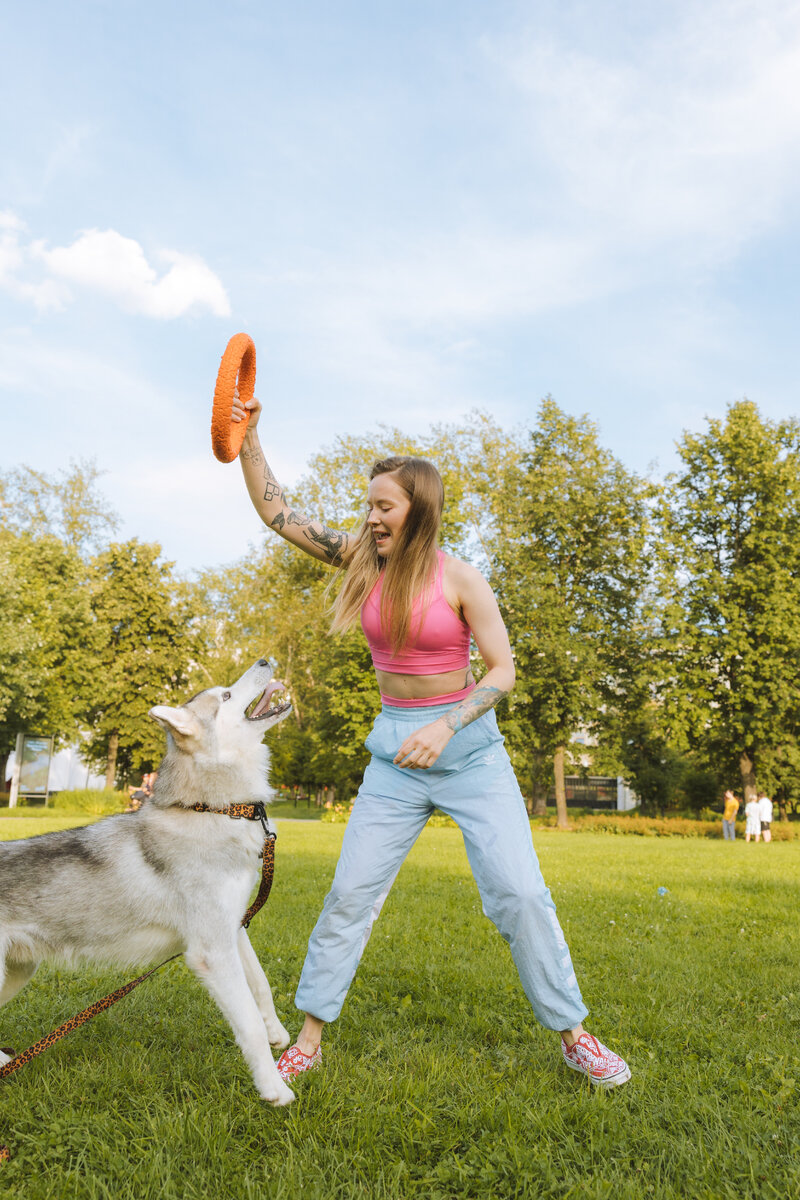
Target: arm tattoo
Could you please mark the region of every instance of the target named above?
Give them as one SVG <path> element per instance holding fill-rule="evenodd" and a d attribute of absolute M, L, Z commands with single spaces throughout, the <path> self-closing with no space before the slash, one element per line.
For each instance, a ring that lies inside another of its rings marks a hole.
<path fill-rule="evenodd" d="M 348 534 L 343 531 L 335 531 L 323 525 L 319 531 L 312 524 L 306 530 L 306 537 L 325 552 L 328 561 L 334 565 L 340 565 L 348 544 Z"/>
<path fill-rule="evenodd" d="M 252 449 L 243 449 L 241 453 L 243 459 L 251 462 L 255 465 L 259 465 L 263 461 L 263 456 L 259 448 Z"/>
<path fill-rule="evenodd" d="M 279 485 L 275 479 L 269 479 L 266 485 L 264 496 L 264 500 L 268 502 L 279 499 L 285 503 L 285 499 Z"/>
<path fill-rule="evenodd" d="M 343 531 L 335 531 L 310 519 L 304 515 L 290 509 L 286 511 L 280 511 L 272 519 L 270 526 L 279 532 L 283 532 L 286 526 L 296 525 L 304 529 L 305 537 L 315 546 L 322 550 L 328 562 L 337 566 L 342 564 L 349 542 L 348 534 Z M 285 504 L 285 495 L 280 491 L 280 499 Z M 269 499 L 270 484 L 264 498 Z"/>
<path fill-rule="evenodd" d="M 445 723 L 453 732 L 457 732 L 472 722 L 499 703 L 509 692 L 490 686 L 478 687 L 473 693 L 444 716 Z"/>

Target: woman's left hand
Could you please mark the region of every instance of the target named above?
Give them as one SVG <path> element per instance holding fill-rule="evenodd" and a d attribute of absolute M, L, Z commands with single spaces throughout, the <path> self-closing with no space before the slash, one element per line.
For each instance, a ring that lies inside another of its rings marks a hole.
<path fill-rule="evenodd" d="M 403 768 L 428 769 L 434 764 L 454 734 L 441 718 L 415 731 L 404 741 L 393 760 L 394 764 Z"/>

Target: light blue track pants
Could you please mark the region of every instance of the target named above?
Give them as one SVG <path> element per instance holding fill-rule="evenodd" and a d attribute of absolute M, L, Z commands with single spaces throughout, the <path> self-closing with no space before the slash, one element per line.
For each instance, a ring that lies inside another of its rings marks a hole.
<path fill-rule="evenodd" d="M 372 755 L 350 816 L 332 886 L 312 934 L 295 999 L 298 1009 L 328 1023 L 338 1016 L 379 911 L 402 864 L 432 812 L 437 808 L 451 816 L 460 828 L 485 912 L 508 943 L 527 996 L 541 1025 L 554 1030 L 573 1029 L 587 1014 L 549 890 L 545 885 L 533 846 L 527 812 L 492 710 L 453 736 L 432 769 L 418 770 L 396 767 L 391 761 L 408 735 L 451 709 L 452 704 L 420 708 L 383 707 L 365 744 Z"/>

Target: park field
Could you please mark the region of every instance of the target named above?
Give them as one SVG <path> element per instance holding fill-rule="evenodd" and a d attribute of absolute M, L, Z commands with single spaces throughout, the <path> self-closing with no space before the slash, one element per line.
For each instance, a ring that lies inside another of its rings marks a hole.
<path fill-rule="evenodd" d="M 688 1197 L 696 1200 L 800 1199 L 800 849 L 796 842 L 765 844 L 540 831 L 534 835 L 543 870 L 554 896 L 591 1015 L 586 1025 L 630 1061 L 632 1081 L 614 1092 L 596 1092 L 561 1064 L 557 1038 L 533 1021 L 504 943 L 483 916 L 458 832 L 452 828 L 428 828 L 412 852 L 377 922 L 340 1020 L 326 1032 L 323 1068 L 296 1084 L 298 1099 L 288 1110 L 273 1110 L 260 1103 L 226 1023 L 181 962 L 173 963 L 114 1008 L 77 1031 L 0 1086 L 0 1141 L 9 1145 L 12 1159 L 0 1167 L 0 1195 L 28 1200 L 407 1200 Z M 250 931 L 273 986 L 279 1012 L 293 1034 L 300 1024 L 291 1000 L 308 938 L 333 872 L 344 826 L 280 821 L 274 893 Z M 0 1015 L 0 1043 L 22 1048 L 127 978 L 95 967 L 72 973 L 46 967 Z M 17 817 L 0 822 L 0 838 L 31 832 Z"/>

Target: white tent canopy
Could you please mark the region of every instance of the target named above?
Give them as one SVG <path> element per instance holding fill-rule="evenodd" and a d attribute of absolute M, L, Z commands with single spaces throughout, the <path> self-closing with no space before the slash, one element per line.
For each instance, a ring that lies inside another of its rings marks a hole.
<path fill-rule="evenodd" d="M 57 751 L 51 761 L 48 789 L 50 793 L 66 790 L 83 789 L 101 789 L 105 787 L 105 774 L 95 774 L 93 769 L 81 760 L 78 746 L 70 746 Z M 15 764 L 15 754 L 13 750 L 9 757 L 6 772 L 8 778 L 12 777 Z"/>

